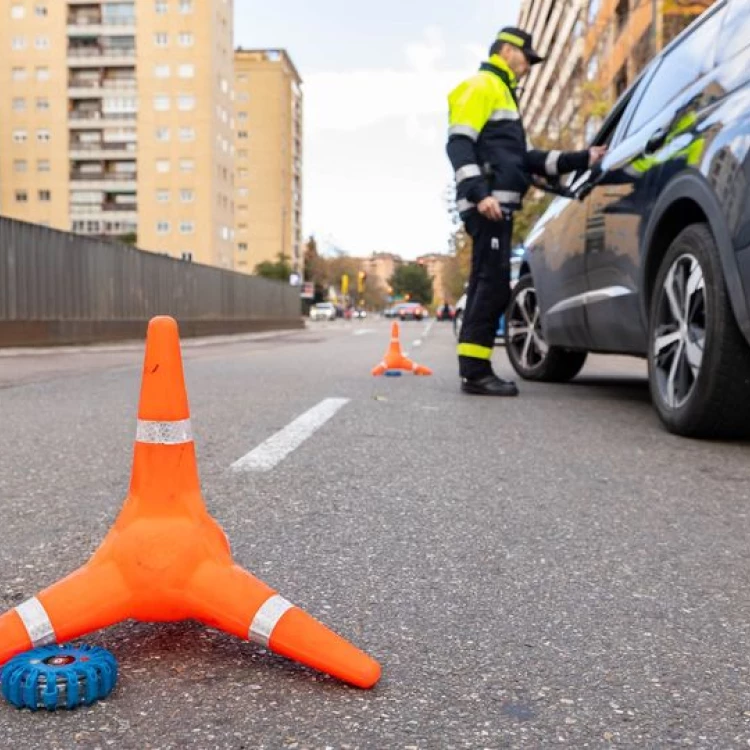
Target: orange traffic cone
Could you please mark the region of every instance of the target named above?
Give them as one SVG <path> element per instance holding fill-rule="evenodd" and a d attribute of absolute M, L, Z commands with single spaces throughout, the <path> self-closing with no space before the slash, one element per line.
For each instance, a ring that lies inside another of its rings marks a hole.
<path fill-rule="evenodd" d="M 194 618 L 362 688 L 370 688 L 380 679 L 380 665 L 234 563 L 226 536 L 206 510 L 200 489 L 183 372 L 177 323 L 170 317 L 153 318 L 148 331 L 130 490 L 117 521 L 91 559 L 81 568 L 0 617 L 0 665 L 24 650 L 48 643 L 66 641 L 129 618 L 145 621 L 172 621 Z"/>
<path fill-rule="evenodd" d="M 400 344 L 399 335 L 399 326 L 396 321 L 392 325 L 391 343 L 383 361 L 371 370 L 374 376 L 380 376 L 388 371 L 397 370 L 412 371 L 415 375 L 432 375 L 432 370 L 425 366 L 419 365 L 403 355 Z"/>

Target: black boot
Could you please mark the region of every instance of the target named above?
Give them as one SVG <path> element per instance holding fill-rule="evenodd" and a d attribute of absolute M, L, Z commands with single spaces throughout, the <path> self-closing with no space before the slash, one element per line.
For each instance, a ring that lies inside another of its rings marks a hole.
<path fill-rule="evenodd" d="M 493 373 L 477 379 L 462 378 L 461 390 L 466 393 L 477 395 L 512 397 L 517 396 L 519 392 L 515 383 L 511 381 L 506 381 L 498 377 Z"/>

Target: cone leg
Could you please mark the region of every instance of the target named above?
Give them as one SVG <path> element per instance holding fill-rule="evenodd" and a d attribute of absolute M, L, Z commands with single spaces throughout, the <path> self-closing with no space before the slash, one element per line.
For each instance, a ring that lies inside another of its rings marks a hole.
<path fill-rule="evenodd" d="M 371 658 L 304 612 L 276 594 L 272 589 L 238 566 L 222 566 L 206 562 L 193 577 L 189 590 L 190 604 L 196 618 L 208 625 L 262 645 L 279 654 L 359 687 L 370 689 L 380 678 L 380 666 Z"/>
<path fill-rule="evenodd" d="M 0 664 L 4 663 L 14 655 L 46 643 L 61 643 L 129 618 L 130 594 L 117 568 L 109 563 L 95 566 L 86 565 L 0 617 Z"/>

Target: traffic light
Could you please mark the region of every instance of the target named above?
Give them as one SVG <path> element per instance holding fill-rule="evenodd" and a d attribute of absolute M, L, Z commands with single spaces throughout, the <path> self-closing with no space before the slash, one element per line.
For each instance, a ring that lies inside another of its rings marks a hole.
<path fill-rule="evenodd" d="M 365 271 L 359 271 L 358 276 L 358 291 L 360 294 L 364 292 L 366 282 L 367 274 Z"/>

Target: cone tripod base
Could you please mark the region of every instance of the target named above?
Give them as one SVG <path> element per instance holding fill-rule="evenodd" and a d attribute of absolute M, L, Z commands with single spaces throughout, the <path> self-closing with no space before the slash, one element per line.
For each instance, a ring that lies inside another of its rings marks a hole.
<path fill-rule="evenodd" d="M 87 564 L 0 617 L 0 665 L 18 653 L 50 643 L 62 643 L 131 618 L 151 623 L 195 619 L 207 625 L 258 644 L 270 650 L 356 686 L 370 689 L 382 674 L 377 662 L 233 562 L 225 534 L 207 511 L 200 491 L 176 321 L 170 317 L 153 318 L 148 330 L 130 491 L 115 524 Z"/>

